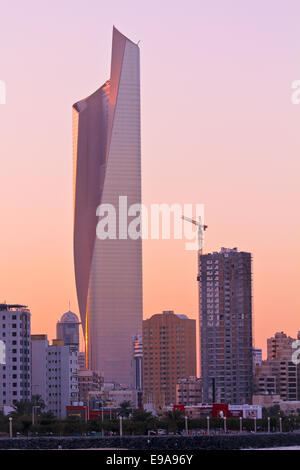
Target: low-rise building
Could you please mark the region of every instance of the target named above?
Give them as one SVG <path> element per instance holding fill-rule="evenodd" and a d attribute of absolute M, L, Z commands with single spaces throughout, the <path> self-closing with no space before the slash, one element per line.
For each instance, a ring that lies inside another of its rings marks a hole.
<path fill-rule="evenodd" d="M 255 376 L 254 395 L 272 395 L 276 394 L 280 395 L 280 399 L 284 401 L 295 401 L 300 399 L 300 368 L 299 364 L 295 364 L 292 359 L 294 349 L 292 345 L 295 340 L 284 333 L 280 332 L 267 340 L 268 352 L 267 360 L 264 361 L 256 367 Z"/>
<path fill-rule="evenodd" d="M 199 419 L 207 417 L 214 418 L 246 418 L 244 419 L 253 418 L 262 419 L 262 408 L 260 405 L 248 404 L 239 404 L 241 405 L 233 404 L 227 404 L 221 403 L 207 404 L 203 404 L 195 405 L 192 406 L 176 405 L 172 409 L 178 409 L 191 419 Z"/>
<path fill-rule="evenodd" d="M 253 395 L 253 404 L 259 405 L 263 408 L 270 408 L 275 406 L 279 406 L 281 411 L 287 415 L 291 414 L 292 415 L 298 415 L 300 411 L 300 401 L 287 401 L 281 400 L 280 395 L 276 394 L 270 395 L 264 394 L 258 395 Z"/>
<path fill-rule="evenodd" d="M 203 402 L 202 395 L 202 379 L 195 377 L 191 377 L 187 378 L 179 379 L 176 385 L 176 404 L 182 404 L 186 406 L 192 405 L 196 405 Z"/>
<path fill-rule="evenodd" d="M 109 393 L 109 400 L 114 403 L 116 407 L 119 407 L 121 403 L 125 402 L 130 402 L 132 406 L 133 409 L 136 409 L 141 408 L 141 391 L 134 389 L 126 389 L 122 390 L 111 390 Z"/>
<path fill-rule="evenodd" d="M 98 372 L 86 369 L 78 369 L 78 381 L 79 397 L 79 401 L 82 402 L 87 403 L 91 392 L 100 392 L 103 385 L 104 379 L 100 372 Z"/>

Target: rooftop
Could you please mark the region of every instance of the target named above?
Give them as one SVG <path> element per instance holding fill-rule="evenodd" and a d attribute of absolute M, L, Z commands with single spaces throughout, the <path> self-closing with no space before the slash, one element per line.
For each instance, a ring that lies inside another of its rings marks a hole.
<path fill-rule="evenodd" d="M 80 323 L 78 316 L 73 312 L 69 311 L 65 312 L 62 316 L 59 322 L 60 323 Z"/>
<path fill-rule="evenodd" d="M 0 311 L 20 310 L 26 309 L 28 309 L 28 306 L 17 304 L 10 304 L 2 303 L 4 304 L 0 304 Z"/>

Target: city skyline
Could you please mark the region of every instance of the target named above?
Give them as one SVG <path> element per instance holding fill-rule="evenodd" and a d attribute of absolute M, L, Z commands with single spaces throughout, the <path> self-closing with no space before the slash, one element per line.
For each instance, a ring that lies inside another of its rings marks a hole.
<path fill-rule="evenodd" d="M 142 84 L 143 154 L 143 200 L 147 205 L 153 202 L 181 202 L 204 203 L 209 233 L 206 238 L 205 252 L 218 251 L 222 245 L 253 253 L 254 344 L 265 349 L 265 339 L 276 331 L 284 330 L 289 334 L 298 329 L 299 297 L 297 293 L 297 279 L 299 271 L 299 223 L 295 216 L 299 192 L 297 185 L 299 108 L 290 104 L 290 84 L 300 73 L 297 52 L 299 48 L 297 16 L 300 7 L 293 1 L 286 7 L 284 19 L 278 4 L 253 2 L 248 8 L 248 18 L 236 2 L 229 2 L 236 7 L 229 13 L 222 9 L 216 10 L 215 4 L 198 6 L 194 1 L 190 14 L 178 3 L 172 1 L 172 11 L 165 6 L 161 8 L 159 20 L 152 10 L 135 2 L 127 12 L 118 1 L 106 7 L 104 18 L 95 2 L 91 2 L 89 12 L 76 4 L 71 7 L 53 2 L 52 7 L 43 14 L 37 2 L 30 0 L 26 12 L 4 5 L 0 22 L 0 51 L 3 58 L 0 78 L 6 82 L 7 103 L 0 106 L 0 151 L 2 157 L 1 211 L 4 228 L 1 235 L 3 269 L 0 278 L 3 300 L 26 303 L 31 309 L 33 334 L 45 331 L 54 338 L 58 313 L 67 310 L 69 299 L 73 311 L 78 312 L 75 289 L 72 254 L 72 177 L 70 107 L 78 96 L 86 96 L 105 80 L 108 67 L 110 30 L 113 23 L 136 41 L 140 39 L 143 52 Z M 198 310 L 196 253 L 185 251 L 182 241 L 144 241 L 144 306 L 145 318 L 159 311 L 170 309 L 196 319 Z M 78 35 L 72 26 L 80 20 L 83 35 Z M 171 19 L 167 33 L 163 26 L 170 15 Z M 17 64 L 11 50 L 19 51 Z M 19 69 L 27 70 L 20 81 Z M 154 20 L 159 22 L 153 36 Z M 158 103 L 165 103 L 158 113 Z M 178 35 L 181 26 L 185 35 Z M 38 33 L 39 43 L 33 40 Z"/>

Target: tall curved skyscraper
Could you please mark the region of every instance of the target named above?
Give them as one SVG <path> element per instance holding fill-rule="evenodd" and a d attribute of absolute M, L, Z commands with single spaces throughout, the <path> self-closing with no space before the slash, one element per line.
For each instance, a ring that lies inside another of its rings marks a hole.
<path fill-rule="evenodd" d="M 79 308 L 85 339 L 87 367 L 104 372 L 105 381 L 114 381 L 128 385 L 132 385 L 132 341 L 135 334 L 141 334 L 142 326 L 142 240 L 126 238 L 127 222 L 119 210 L 119 196 L 127 196 L 127 206 L 141 203 L 141 155 L 140 132 L 140 74 L 139 47 L 120 33 L 117 29 L 113 28 L 111 71 L 111 78 L 93 94 L 73 105 L 74 198 L 74 258 L 76 285 Z M 112 204 L 116 211 L 116 239 L 101 239 L 96 236 L 96 228 L 100 218 L 96 215 L 97 207 L 101 204 Z"/>

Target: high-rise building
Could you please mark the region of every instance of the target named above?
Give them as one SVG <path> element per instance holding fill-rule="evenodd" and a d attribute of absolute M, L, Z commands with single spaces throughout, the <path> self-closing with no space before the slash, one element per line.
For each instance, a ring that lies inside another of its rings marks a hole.
<path fill-rule="evenodd" d="M 64 345 L 62 340 L 54 339 L 52 345 L 49 346 L 47 350 L 47 383 L 48 387 L 47 394 L 47 410 L 52 412 L 56 416 L 64 419 L 66 416 L 66 407 L 78 401 L 78 362 L 77 364 L 78 348 L 76 345 Z"/>
<path fill-rule="evenodd" d="M 254 348 L 253 349 L 253 373 L 255 373 L 255 370 L 257 366 L 261 365 L 262 361 L 262 349 Z"/>
<path fill-rule="evenodd" d="M 114 28 L 112 46 L 111 73 L 110 79 L 104 85 L 91 95 L 73 105 L 74 199 L 74 260 L 77 295 L 85 342 L 87 368 L 103 372 L 105 381 L 115 381 L 130 386 L 132 381 L 132 339 L 135 334 L 141 334 L 142 324 L 142 243 L 141 236 L 128 236 L 128 222 L 138 219 L 141 195 L 140 93 L 140 74 L 139 47 Z M 129 208 L 132 215 L 127 218 Z"/>
<path fill-rule="evenodd" d="M 76 314 L 70 311 L 68 311 L 62 315 L 61 319 L 57 322 L 56 329 L 56 333 L 57 339 L 62 339 L 65 345 L 71 345 L 71 344 L 79 346 L 79 326 L 80 322 Z"/>
<path fill-rule="evenodd" d="M 30 345 L 31 315 L 29 310 L 26 306 L 16 305 L 0 304 L 0 341 L 2 341 L 2 360 L 0 364 L 0 405 L 12 405 L 21 400 L 31 400 L 31 360 Z"/>
<path fill-rule="evenodd" d="M 292 343 L 296 340 L 288 336 L 283 332 L 278 332 L 272 337 L 267 339 L 267 360 L 280 359 L 287 359 L 287 360 L 291 359 Z"/>
<path fill-rule="evenodd" d="M 292 356 L 295 350 L 292 345 L 295 340 L 284 333 L 280 332 L 267 340 L 267 360 L 262 361 L 260 365 L 255 368 L 255 395 L 267 394 L 271 395 L 278 394 L 281 400 L 286 401 L 294 401 L 300 399 L 300 364 L 295 364 L 292 360 Z"/>
<path fill-rule="evenodd" d="M 176 386 L 178 379 L 196 375 L 196 321 L 183 315 L 175 315 L 173 311 L 163 311 L 162 314 L 155 314 L 150 318 L 143 321 L 143 389 L 146 404 L 150 400 L 149 396 L 153 396 L 153 403 L 156 396 L 160 397 L 164 394 L 164 399 L 166 404 L 176 403 Z"/>
<path fill-rule="evenodd" d="M 201 360 L 201 375 L 203 382 L 203 400 L 210 403 L 214 397 L 217 402 L 224 403 L 238 404 L 251 403 L 253 390 L 252 330 L 252 308 L 251 253 L 238 252 L 237 248 L 231 249 L 222 248 L 220 252 L 199 255 L 199 270 L 200 328 Z"/>
<path fill-rule="evenodd" d="M 41 334 L 31 335 L 32 377 L 32 394 L 40 395 L 46 406 L 44 411 L 50 411 L 57 417 L 62 418 L 66 418 L 66 406 L 69 406 L 78 401 L 78 364 L 77 360 L 78 354 L 78 347 L 76 344 L 64 345 L 63 339 L 54 339 L 51 346 L 46 335 Z"/>
<path fill-rule="evenodd" d="M 31 336 L 31 353 L 32 375 L 32 395 L 40 395 L 45 404 L 47 410 L 48 398 L 48 352 L 49 342 L 46 334 L 36 334 Z"/>

